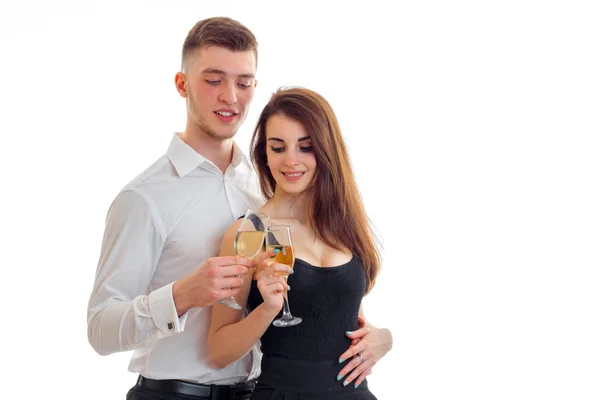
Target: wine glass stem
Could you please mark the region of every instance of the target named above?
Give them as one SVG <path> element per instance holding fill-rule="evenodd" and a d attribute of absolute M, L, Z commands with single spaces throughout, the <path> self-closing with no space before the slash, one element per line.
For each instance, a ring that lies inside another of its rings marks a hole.
<path fill-rule="evenodd" d="M 291 319 L 293 318 L 291 314 L 287 298 L 284 294 L 283 298 L 284 304 L 283 302 L 283 307 L 282 318 L 285 319 Z"/>

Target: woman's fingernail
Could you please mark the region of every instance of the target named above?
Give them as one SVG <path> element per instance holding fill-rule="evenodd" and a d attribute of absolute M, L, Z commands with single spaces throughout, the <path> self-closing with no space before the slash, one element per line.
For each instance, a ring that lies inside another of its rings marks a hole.
<path fill-rule="evenodd" d="M 287 289 L 288 291 L 292 289 L 291 288 L 288 284 Z"/>
<path fill-rule="evenodd" d="M 279 253 L 280 251 L 280 249 L 278 248 L 274 248 L 273 250 L 275 254 Z"/>
<path fill-rule="evenodd" d="M 352 335 L 354 333 L 351 331 L 346 331 L 347 336 L 348 335 Z"/>
<path fill-rule="evenodd" d="M 290 271 L 290 274 L 294 274 L 294 270 L 292 268 Z"/>
<path fill-rule="evenodd" d="M 348 381 L 344 381 L 343 384 L 343 386 L 346 386 L 350 383 Z"/>
<path fill-rule="evenodd" d="M 339 359 L 339 363 L 345 362 L 344 361 L 345 359 L 341 357 Z"/>
<path fill-rule="evenodd" d="M 337 377 L 337 381 L 340 381 L 341 380 L 343 376 L 342 375 L 338 375 Z"/>
<path fill-rule="evenodd" d="M 361 385 L 357 383 L 354 385 L 355 389 L 359 387 L 357 386 Z"/>

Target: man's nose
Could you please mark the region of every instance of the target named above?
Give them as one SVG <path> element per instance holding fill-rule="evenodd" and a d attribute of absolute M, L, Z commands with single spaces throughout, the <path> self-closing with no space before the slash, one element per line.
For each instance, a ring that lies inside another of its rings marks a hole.
<path fill-rule="evenodd" d="M 234 85 L 233 83 L 227 83 L 222 86 L 222 89 L 219 95 L 219 100 L 229 105 L 235 104 L 237 102 L 237 98 Z"/>

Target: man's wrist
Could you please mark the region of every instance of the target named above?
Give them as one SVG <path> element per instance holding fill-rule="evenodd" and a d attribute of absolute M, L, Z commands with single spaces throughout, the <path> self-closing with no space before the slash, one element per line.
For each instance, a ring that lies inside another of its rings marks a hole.
<path fill-rule="evenodd" d="M 188 304 L 185 287 L 185 278 L 175 281 L 172 287 L 172 292 L 173 300 L 178 316 L 180 317 L 192 307 Z"/>

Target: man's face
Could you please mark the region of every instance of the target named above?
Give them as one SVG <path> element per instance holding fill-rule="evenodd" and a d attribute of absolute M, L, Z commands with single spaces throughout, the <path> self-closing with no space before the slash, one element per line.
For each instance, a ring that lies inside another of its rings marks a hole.
<path fill-rule="evenodd" d="M 247 111 L 253 98 L 255 87 L 256 59 L 253 51 L 233 51 L 215 46 L 199 49 L 189 56 L 183 76 L 185 83 L 185 91 L 180 93 L 187 98 L 187 104 L 188 124 L 194 125 L 203 133 L 214 139 L 222 140 L 232 138 L 235 134 L 247 115 Z"/>

